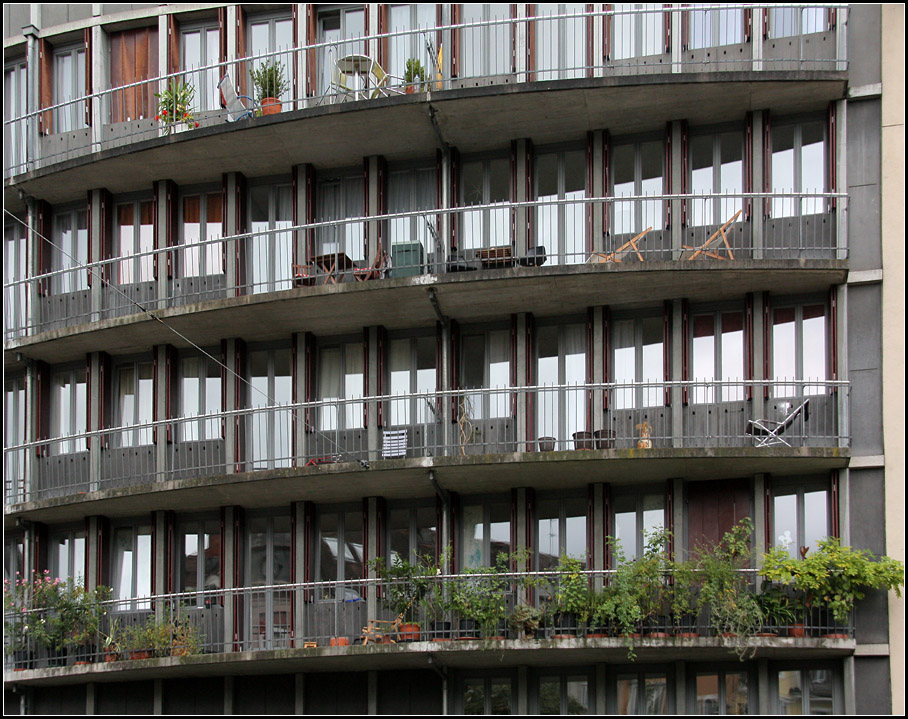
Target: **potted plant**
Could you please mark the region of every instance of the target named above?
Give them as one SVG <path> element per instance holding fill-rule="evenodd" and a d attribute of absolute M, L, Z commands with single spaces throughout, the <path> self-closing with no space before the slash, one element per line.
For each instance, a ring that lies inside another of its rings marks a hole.
<path fill-rule="evenodd" d="M 199 124 L 194 118 L 192 110 L 192 102 L 194 97 L 195 89 L 192 85 L 171 80 L 163 93 L 154 93 L 158 101 L 158 107 L 155 120 L 164 123 L 164 132 L 168 135 L 176 131 L 184 124 L 187 129 L 198 128 Z"/>
<path fill-rule="evenodd" d="M 485 638 L 502 638 L 507 629 L 506 616 L 506 598 L 511 589 L 512 580 L 507 576 L 511 556 L 503 552 L 498 555 L 494 566 L 472 568 L 457 577 L 452 586 L 452 605 L 461 618 L 459 639 Z"/>
<path fill-rule="evenodd" d="M 696 638 L 700 634 L 696 631 L 697 603 L 697 581 L 696 572 L 692 562 L 672 562 L 671 567 L 672 582 L 668 589 L 670 610 L 675 636 L 683 638 Z"/>
<path fill-rule="evenodd" d="M 424 68 L 419 59 L 410 57 L 412 58 L 407 59 L 403 78 L 406 94 L 413 94 L 416 92 L 421 92 L 425 90 L 426 73 Z"/>
<path fill-rule="evenodd" d="M 429 580 L 427 588 L 420 601 L 427 621 L 431 623 L 430 634 L 431 640 L 437 642 L 450 641 L 452 637 L 452 628 L 450 617 L 453 610 L 452 591 L 450 583 L 441 581 L 436 578 L 443 574 L 443 567 L 448 565 L 451 550 L 449 546 L 441 555 L 437 562 L 432 555 L 423 555 L 421 559 L 425 574 Z"/>
<path fill-rule="evenodd" d="M 764 625 L 764 614 L 748 577 L 742 570 L 753 567 L 753 559 L 750 544 L 753 527 L 750 518 L 745 518 L 724 535 L 718 545 L 699 549 L 695 553 L 695 565 L 700 578 L 700 592 L 699 607 L 707 611 L 711 625 L 716 634 L 731 641 L 735 651 L 742 660 L 751 650 L 749 641 Z"/>
<path fill-rule="evenodd" d="M 563 554 L 559 560 L 557 582 L 550 599 L 554 636 L 560 637 L 577 636 L 580 625 L 587 620 L 589 613 L 589 595 L 586 577 L 582 574 L 583 566 L 581 560 Z"/>
<path fill-rule="evenodd" d="M 768 637 L 778 636 L 780 629 L 795 626 L 797 617 L 793 604 L 793 600 L 780 585 L 765 581 L 761 592 L 758 596 L 757 600 L 764 618 L 763 628 L 756 635 Z"/>
<path fill-rule="evenodd" d="M 129 626 L 122 630 L 120 634 L 120 656 L 133 660 L 150 659 L 153 655 L 153 645 L 155 638 L 154 619 L 150 618 L 143 624 L 137 624 Z"/>
<path fill-rule="evenodd" d="M 284 67 L 282 63 L 273 60 L 264 63 L 257 68 L 252 70 L 251 75 L 252 81 L 255 87 L 256 101 L 261 108 L 261 113 L 265 115 L 281 113 L 282 108 L 280 98 L 289 88 L 284 73 Z"/>
<path fill-rule="evenodd" d="M 520 638 L 527 639 L 536 638 L 543 619 L 543 611 L 525 604 L 519 604 L 510 614 L 507 621 L 509 628 Z"/>
<path fill-rule="evenodd" d="M 382 582 L 382 602 L 400 621 L 398 632 L 400 641 L 419 641 L 421 627 L 417 620 L 419 607 L 429 588 L 429 576 L 424 565 L 418 561 L 414 563 L 397 557 L 389 567 L 383 557 L 378 557 L 369 562 L 369 567 L 374 570 Z"/>
<path fill-rule="evenodd" d="M 801 559 L 794 559 L 783 547 L 775 547 L 762 557 L 762 574 L 767 580 L 790 585 L 800 594 L 802 603 L 806 608 L 819 606 L 829 611 L 836 623 L 844 625 L 848 622 L 856 601 L 862 599 L 869 589 L 895 590 L 899 597 L 904 583 L 904 564 L 888 557 L 875 558 L 865 550 L 855 550 L 848 546 L 842 546 L 838 538 L 829 537 L 819 541 L 819 547 L 812 553 L 805 547 Z"/>

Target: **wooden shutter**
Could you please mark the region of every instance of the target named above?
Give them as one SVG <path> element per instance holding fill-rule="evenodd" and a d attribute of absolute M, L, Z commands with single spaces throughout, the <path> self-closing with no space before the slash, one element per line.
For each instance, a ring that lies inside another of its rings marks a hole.
<path fill-rule="evenodd" d="M 390 32 L 390 6 L 387 4 L 380 4 L 378 12 L 378 34 L 385 34 Z M 387 68 L 390 72 L 389 59 L 389 37 L 381 37 L 378 42 L 378 62 L 383 68 Z"/>
<path fill-rule="evenodd" d="M 607 384 L 611 382 L 611 365 L 610 348 L 611 344 L 610 337 L 610 309 L 607 305 L 602 308 L 602 344 L 603 342 L 602 353 L 603 359 L 602 374 L 603 382 Z M 604 410 L 609 410 L 609 401 L 610 393 L 607 389 L 603 394 Z"/>
<path fill-rule="evenodd" d="M 672 192 L 672 124 L 670 120 L 666 125 L 664 144 L 664 172 L 663 183 L 665 194 L 669 196 Z M 664 201 L 665 211 L 665 229 L 669 230 L 672 223 L 672 204 L 670 200 Z"/>
<path fill-rule="evenodd" d="M 246 58 L 248 54 L 247 35 L 247 13 L 239 4 L 236 8 L 236 54 L 237 58 Z M 242 95 L 249 95 L 247 88 L 247 70 L 245 62 L 237 62 L 236 82 L 237 86 L 237 94 Z"/>
<path fill-rule="evenodd" d="M 363 327 L 362 352 L 363 382 L 364 396 L 370 396 L 369 375 L 369 327 Z M 369 423 L 368 417 L 369 411 L 368 403 L 363 402 L 363 426 L 368 429 Z"/>
<path fill-rule="evenodd" d="M 91 353 L 87 353 L 85 361 L 85 371 L 86 397 L 90 399 L 86 403 L 86 410 L 85 427 L 89 432 L 94 429 L 92 421 L 92 402 L 91 402 L 93 382 L 92 381 L 92 370 Z M 91 450 L 91 436 L 86 436 L 85 440 L 86 450 Z"/>
<path fill-rule="evenodd" d="M 611 193 L 610 179 L 611 175 L 612 150 L 610 133 L 606 130 L 603 134 L 603 154 L 602 171 L 603 189 L 602 193 L 603 197 L 608 197 Z M 610 224 L 609 220 L 610 216 L 608 203 L 603 202 L 601 208 L 603 224 L 603 232 L 605 237 L 609 236 L 610 228 Z"/>
<path fill-rule="evenodd" d="M 451 319 L 448 324 L 450 339 L 449 366 L 449 389 L 454 390 L 459 389 L 458 372 L 461 362 L 460 330 L 458 321 Z M 451 395 L 451 421 L 455 424 L 458 420 L 458 397 L 455 395 Z"/>
<path fill-rule="evenodd" d="M 838 346 L 837 323 L 837 286 L 832 286 L 829 291 L 829 311 L 827 317 L 828 328 L 827 333 L 829 343 L 828 364 L 829 362 L 828 375 L 831 381 L 838 381 Z M 833 387 L 831 393 L 836 395 L 839 388 Z"/>
<path fill-rule="evenodd" d="M 536 77 L 535 71 L 536 67 L 536 45 L 537 39 L 536 27 L 538 20 L 533 20 L 526 23 L 526 51 L 527 73 L 526 79 L 529 83 L 535 81 Z M 533 4 L 527 4 L 525 10 L 527 17 L 537 17 L 537 5 Z M 516 17 L 516 13 L 512 11 L 512 17 Z M 516 64 L 512 71 L 516 73 Z M 517 33 L 512 33 L 513 38 Z M 516 58 L 516 51 L 513 56 Z M 517 7 L 512 5 L 512 9 Z"/>
<path fill-rule="evenodd" d="M 305 189 L 306 197 L 306 212 L 305 223 L 309 225 L 314 224 L 316 217 L 316 173 L 315 168 L 311 165 L 306 165 L 306 185 Z M 315 229 L 311 227 L 306 230 L 307 261 L 316 255 L 316 240 Z"/>
<path fill-rule="evenodd" d="M 510 316 L 509 349 L 509 382 L 511 387 L 516 387 L 518 383 L 517 358 L 518 342 L 517 332 L 518 324 L 518 315 L 514 313 Z M 517 392 L 511 392 L 511 417 L 516 419 L 517 415 Z"/>
<path fill-rule="evenodd" d="M 595 4 L 586 4 L 585 9 L 587 16 L 584 23 L 585 33 L 585 45 L 584 64 L 586 67 L 586 76 L 591 79 L 594 75 L 594 28 L 595 22 L 594 20 Z"/>
<path fill-rule="evenodd" d="M 241 235 L 247 233 L 247 184 L 245 176 L 240 173 L 236 173 L 235 190 L 235 223 L 236 235 Z M 245 294 L 246 288 L 246 247 L 247 243 L 244 238 L 237 238 L 234 242 L 234 248 L 236 268 L 235 285 L 235 295 Z"/>
<path fill-rule="evenodd" d="M 595 312 L 593 307 L 587 307 L 586 331 L 585 366 L 586 383 L 590 384 L 594 382 L 594 361 L 592 349 L 594 345 L 594 339 L 595 335 L 594 326 L 594 322 Z M 593 412 L 593 391 L 588 389 L 585 394 L 586 396 L 586 423 L 585 430 L 591 432 L 593 428 L 592 416 Z"/>
<path fill-rule="evenodd" d="M 836 106 L 835 102 L 831 102 L 828 107 L 827 120 L 827 128 L 826 163 L 827 165 L 826 190 L 833 193 L 837 191 L 836 141 L 837 135 L 836 110 Z M 835 211 L 837 203 L 837 199 L 833 197 L 828 201 L 827 205 L 829 211 Z"/>
<path fill-rule="evenodd" d="M 459 77 L 461 45 L 461 30 L 457 29 L 451 33 L 452 44 L 451 61 L 451 75 L 453 79 Z M 458 25 L 461 23 L 461 9 L 459 3 L 452 5 L 452 25 Z"/>
<path fill-rule="evenodd" d="M 829 507 L 830 517 L 830 536 L 841 538 L 841 531 L 839 519 L 840 490 L 839 475 L 839 470 L 832 470 L 830 474 L 830 481 L 829 485 L 830 493 Z"/>
<path fill-rule="evenodd" d="M 54 67 L 53 46 L 44 38 L 38 38 L 38 75 L 39 105 L 41 109 L 47 108 L 54 105 L 53 87 L 54 83 Z M 52 134 L 53 112 L 49 110 L 39 114 L 39 132 L 44 135 Z"/>
<path fill-rule="evenodd" d="M 247 350 L 245 342 L 237 337 L 234 341 L 234 376 L 233 380 L 234 402 L 234 407 L 238 409 L 246 406 L 244 389 L 245 385 L 243 380 L 247 377 Z M 235 418 L 235 472 L 239 473 L 244 471 L 245 467 L 246 434 L 247 416 L 237 414 Z"/>
<path fill-rule="evenodd" d="M 690 315 L 689 304 L 686 299 L 681 299 L 682 317 L 682 380 L 686 382 L 691 380 L 690 371 L 690 346 L 692 342 L 690 328 Z M 682 390 L 682 404 L 686 407 L 689 403 L 689 388 L 686 384 Z"/>
<path fill-rule="evenodd" d="M 663 7 L 667 9 L 662 14 L 663 18 L 664 40 L 664 51 L 666 54 L 670 54 L 672 50 L 671 14 L 670 8 L 673 6 L 664 2 Z"/>
<path fill-rule="evenodd" d="M 452 195 L 450 205 L 455 208 L 460 206 L 460 174 L 461 170 L 460 163 L 460 155 L 456 148 L 452 148 L 450 152 L 451 172 L 451 189 Z M 458 241 L 458 214 L 454 213 L 450 215 L 450 247 L 452 252 L 457 251 Z"/>
<path fill-rule="evenodd" d="M 755 368 L 754 359 L 754 302 L 753 293 L 747 293 L 745 300 L 744 335 L 744 347 L 745 379 L 749 381 L 753 381 Z M 753 384 L 748 384 L 746 388 L 746 399 L 749 401 L 753 399 L 754 391 Z"/>
<path fill-rule="evenodd" d="M 526 370 L 525 377 L 525 384 L 529 387 L 535 386 L 536 382 L 535 343 L 536 332 L 535 317 L 528 312 L 525 317 L 526 328 L 525 343 Z M 528 391 L 526 395 L 526 437 L 528 450 L 532 447 L 532 443 L 535 438 L 535 429 L 536 391 Z"/>
<path fill-rule="evenodd" d="M 770 297 L 769 292 L 763 292 L 763 380 L 764 378 L 763 393 L 764 399 L 768 399 L 770 395 L 770 388 L 768 381 L 772 377 L 771 372 L 771 355 L 770 346 L 772 335 L 772 315 L 770 305 Z"/>
<path fill-rule="evenodd" d="M 103 188 L 100 191 L 99 205 L 100 213 L 99 229 L 100 227 L 99 248 L 101 261 L 113 259 L 114 221 L 114 202 L 110 192 Z M 101 276 L 105 284 L 112 282 L 115 265 L 111 261 L 102 265 Z"/>
<path fill-rule="evenodd" d="M 176 14 L 172 13 L 167 16 L 167 49 L 168 73 L 171 74 L 178 72 L 181 68 L 181 58 L 180 35 L 179 22 L 177 21 Z"/>
<path fill-rule="evenodd" d="M 305 411 L 305 429 L 307 433 L 315 432 L 314 411 L 308 404 L 315 401 L 316 391 L 315 383 L 316 373 L 316 359 L 317 355 L 316 346 L 316 337 L 311 333 L 307 332 L 304 336 L 305 344 L 304 371 L 304 400 L 307 404 Z"/>
<path fill-rule="evenodd" d="M 751 517 L 753 512 L 751 482 L 748 478 L 711 481 L 689 482 L 686 486 L 686 492 L 688 519 L 688 545 L 691 549 L 716 546 L 725 534 L 732 529 L 737 522 L 746 517 Z"/>
<path fill-rule="evenodd" d="M 608 62 L 611 58 L 611 38 L 613 19 L 613 4 L 606 4 L 605 7 L 606 13 L 603 19 L 603 59 Z"/>
<path fill-rule="evenodd" d="M 312 3 L 306 3 L 306 44 L 311 48 L 307 50 L 306 75 L 306 91 L 307 97 L 312 97 L 316 95 L 317 91 L 317 65 L 316 50 L 313 46 L 317 43 L 317 24 L 316 5 Z"/>
<path fill-rule="evenodd" d="M 744 155 L 744 170 L 743 185 L 745 193 L 753 193 L 753 187 L 753 112 L 747 112 L 745 118 Z M 749 197 L 744 199 L 744 207 L 745 221 L 750 221 L 752 214 L 752 198 Z"/>
<path fill-rule="evenodd" d="M 772 191 L 772 177 L 771 173 L 772 151 L 770 115 L 768 109 L 763 112 L 763 185 L 762 192 L 769 193 Z M 767 196 L 763 201 L 763 214 L 766 219 L 771 216 L 771 199 Z"/>
<path fill-rule="evenodd" d="M 111 356 L 104 352 L 99 352 L 99 383 L 98 414 L 99 418 L 98 429 L 102 430 L 100 445 L 102 449 L 107 449 L 109 445 L 109 433 L 103 431 L 109 429 L 113 413 L 114 404 L 113 389 L 113 368 Z"/>
<path fill-rule="evenodd" d="M 689 149 L 688 126 L 686 121 L 682 120 L 680 123 L 681 139 L 681 185 L 680 192 L 686 195 L 689 191 Z M 682 228 L 686 227 L 688 223 L 688 212 L 689 204 L 687 200 L 683 200 L 681 206 L 681 224 Z"/>
<path fill-rule="evenodd" d="M 594 178 L 594 132 L 588 131 L 586 141 L 586 175 L 585 180 L 587 196 L 593 196 Z M 591 253 L 594 249 L 593 226 L 593 220 L 595 209 L 593 204 L 587 204 L 584 209 L 585 219 L 585 246 L 587 253 Z M 604 194 L 608 194 L 606 189 Z"/>
<path fill-rule="evenodd" d="M 384 395 L 386 391 L 385 385 L 386 371 L 386 355 L 388 346 L 387 329 L 383 326 L 378 326 L 377 331 L 377 381 L 376 394 L 380 396 Z M 377 404 L 377 419 L 379 428 L 384 427 L 384 402 L 379 401 Z M 368 373 L 368 365 L 364 368 L 364 372 Z"/>

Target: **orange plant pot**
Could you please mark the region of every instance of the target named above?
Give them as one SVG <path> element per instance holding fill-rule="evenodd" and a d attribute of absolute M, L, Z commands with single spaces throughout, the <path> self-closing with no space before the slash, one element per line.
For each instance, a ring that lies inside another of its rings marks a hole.
<path fill-rule="evenodd" d="M 279 99 L 271 97 L 262 98 L 262 114 L 264 115 L 279 114 L 282 110 L 282 104 Z"/>
<path fill-rule="evenodd" d="M 410 642 L 420 641 L 420 625 L 415 623 L 402 623 L 400 626 L 399 635 L 401 641 Z"/>
<path fill-rule="evenodd" d="M 349 646 L 349 638 L 345 637 L 332 637 L 329 642 L 329 646 Z"/>

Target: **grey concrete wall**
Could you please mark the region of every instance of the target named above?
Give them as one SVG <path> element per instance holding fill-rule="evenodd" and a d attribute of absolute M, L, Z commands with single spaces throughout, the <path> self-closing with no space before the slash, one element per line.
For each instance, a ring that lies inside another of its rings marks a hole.
<path fill-rule="evenodd" d="M 42 28 L 49 28 L 68 23 L 86 19 L 91 17 L 92 4 L 75 3 L 73 4 L 46 4 L 42 5 Z"/>
<path fill-rule="evenodd" d="M 854 662 L 855 676 L 855 701 L 857 714 L 886 715 L 892 713 L 890 697 L 889 662 L 888 657 L 856 657 Z"/>
<path fill-rule="evenodd" d="M 852 450 L 855 455 L 879 455 L 883 453 L 882 431 L 881 324 L 881 286 L 876 284 L 849 286 L 847 307 L 849 379 L 852 383 L 851 392 L 851 420 Z M 878 523 L 883 514 L 879 514 L 873 520 Z"/>
<path fill-rule="evenodd" d="M 4 3 L 3 8 L 3 23 L 4 39 L 22 34 L 22 27 L 30 23 L 30 10 L 28 4 L 20 4 Z"/>
<path fill-rule="evenodd" d="M 848 229 L 850 266 L 852 270 L 876 269 L 881 267 L 881 215 L 880 192 L 881 170 L 881 105 L 879 100 L 852 101 L 847 104 L 846 142 L 847 146 L 847 178 L 849 198 L 848 209 Z"/>
<path fill-rule="evenodd" d="M 885 503 L 883 470 L 878 469 L 850 470 L 849 500 L 850 504 L 850 542 L 853 547 L 868 550 L 876 554 L 885 554 L 885 526 L 883 520 Z M 864 644 L 884 644 L 888 642 L 888 606 L 886 594 L 880 591 L 872 591 L 856 605 L 855 614 L 856 636 L 858 642 Z M 888 663 L 886 673 L 888 678 Z"/>
<path fill-rule="evenodd" d="M 881 75 L 881 59 L 879 48 L 881 29 L 881 11 L 879 5 L 859 4 L 850 6 L 848 17 L 848 42 L 847 53 L 849 60 L 849 81 L 852 86 L 880 83 Z"/>

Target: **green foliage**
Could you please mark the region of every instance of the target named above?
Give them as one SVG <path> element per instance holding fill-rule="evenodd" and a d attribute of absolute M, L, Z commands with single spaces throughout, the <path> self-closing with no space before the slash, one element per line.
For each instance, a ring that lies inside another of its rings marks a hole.
<path fill-rule="evenodd" d="M 500 621 L 506 618 L 506 597 L 514 581 L 508 576 L 512 555 L 503 552 L 498 554 L 494 566 L 469 568 L 452 581 L 452 607 L 462 618 L 473 620 L 479 625 L 481 637 L 490 637 L 497 634 Z M 481 577 L 476 575 L 489 575 Z"/>
<path fill-rule="evenodd" d="M 590 612 L 590 597 L 588 587 L 588 579 L 583 573 L 583 565 L 582 560 L 562 554 L 557 570 L 559 572 L 550 602 L 550 611 L 554 614 L 575 614 L 580 621 L 586 621 Z"/>
<path fill-rule="evenodd" d="M 108 639 L 107 648 L 115 653 L 128 655 L 147 651 L 156 657 L 183 656 L 199 653 L 199 637 L 196 628 L 192 626 L 187 617 L 178 618 L 165 615 L 164 619 L 158 620 L 150 616 L 144 624 L 131 626 L 121 629 L 112 626 L 111 635 Z"/>
<path fill-rule="evenodd" d="M 529 638 L 534 637 L 539 629 L 543 618 L 543 612 L 536 608 L 524 604 L 520 604 L 513 610 L 508 618 L 508 626 L 520 636 L 518 637 Z"/>
<path fill-rule="evenodd" d="M 290 88 L 284 75 L 284 65 L 274 60 L 262 64 L 251 72 L 252 81 L 255 87 L 256 97 L 256 102 L 261 105 L 265 98 L 272 98 L 279 99 Z"/>
<path fill-rule="evenodd" d="M 192 111 L 192 103 L 194 96 L 195 88 L 189 84 L 176 82 L 172 79 L 163 93 L 155 93 L 155 97 L 159 99 L 156 120 L 164 123 L 165 134 L 171 134 L 179 124 L 186 124 L 187 128 L 199 127 L 195 120 Z"/>
<path fill-rule="evenodd" d="M 797 615 L 792 599 L 781 586 L 770 582 L 765 582 L 762 591 L 757 597 L 764 619 L 764 630 L 793 625 L 797 620 Z"/>
<path fill-rule="evenodd" d="M 802 601 L 806 607 L 822 605 L 831 611 L 836 622 L 843 623 L 847 622 L 856 602 L 864 597 L 867 590 L 874 589 L 894 590 L 900 598 L 904 581 L 904 564 L 885 556 L 875 559 L 867 550 L 855 550 L 848 546 L 842 546 L 838 538 L 830 537 L 820 541 L 817 549 L 800 559 L 793 559 L 783 548 L 775 547 L 764 556 L 762 574 L 767 580 L 792 584 L 794 589 L 802 595 Z"/>
<path fill-rule="evenodd" d="M 751 652 L 749 641 L 764 625 L 764 613 L 747 573 L 743 571 L 752 567 L 754 558 L 750 546 L 753 524 L 749 518 L 744 518 L 724 535 L 718 545 L 693 551 L 693 564 L 698 573 L 700 584 L 699 607 L 708 611 L 711 625 L 715 632 L 733 641 L 735 651 L 742 660 Z"/>
<path fill-rule="evenodd" d="M 403 77 L 404 83 L 408 85 L 415 85 L 418 91 L 422 91 L 425 89 L 426 75 L 426 71 L 418 58 L 409 58 L 406 62 L 405 71 Z"/>
<path fill-rule="evenodd" d="M 697 591 L 699 584 L 697 573 L 693 562 L 667 562 L 667 566 L 671 571 L 673 581 L 668 590 L 668 600 L 671 617 L 676 629 L 680 629 L 685 618 L 698 613 L 698 600 Z"/>
<path fill-rule="evenodd" d="M 412 563 L 404 559 L 398 558 L 388 567 L 384 557 L 378 557 L 368 563 L 368 567 L 373 570 L 383 583 L 382 603 L 394 614 L 402 617 L 404 622 L 411 623 L 416 620 L 418 608 L 427 595 L 432 577 L 435 573 L 423 562 Z"/>
<path fill-rule="evenodd" d="M 43 574 L 35 572 L 30 580 L 20 578 L 13 582 L 5 581 L 4 601 L 5 615 L 5 632 L 13 641 L 7 643 L 12 651 L 26 649 L 29 639 L 39 646 L 58 652 L 70 647 L 91 645 L 99 635 L 100 624 L 107 611 L 103 604 L 110 597 L 110 588 L 102 586 L 90 591 L 72 578 L 67 579 L 55 578 L 46 570 Z"/>

